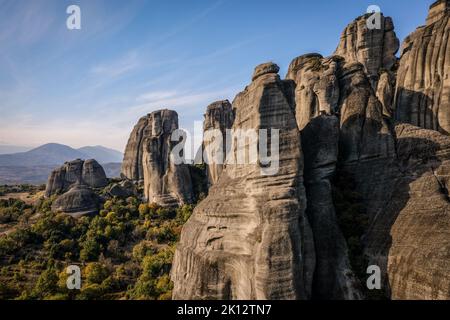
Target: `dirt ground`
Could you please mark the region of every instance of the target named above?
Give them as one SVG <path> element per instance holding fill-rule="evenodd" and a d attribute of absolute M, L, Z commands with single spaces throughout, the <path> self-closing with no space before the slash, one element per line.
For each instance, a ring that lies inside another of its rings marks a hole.
<path fill-rule="evenodd" d="M 12 198 L 14 199 L 18 199 L 26 203 L 31 205 L 35 204 L 38 199 L 42 196 L 43 196 L 43 192 L 39 192 L 35 194 L 32 195 L 28 192 L 22 192 L 18 193 L 9 193 L 2 196 L 0 196 L 0 199 L 8 199 Z"/>

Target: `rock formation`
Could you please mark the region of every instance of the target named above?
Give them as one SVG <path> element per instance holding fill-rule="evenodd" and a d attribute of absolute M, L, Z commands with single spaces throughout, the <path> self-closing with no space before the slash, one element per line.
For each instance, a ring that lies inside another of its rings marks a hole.
<path fill-rule="evenodd" d="M 217 183 L 213 185 L 207 198 L 196 207 L 193 215 L 183 229 L 180 242 L 176 250 L 172 272 L 172 279 L 175 284 L 173 294 L 175 299 L 305 299 L 311 297 L 312 283 L 315 260 L 313 239 L 308 220 L 305 214 L 306 200 L 302 177 L 303 165 L 299 134 L 294 115 L 293 94 L 293 83 L 289 81 L 282 81 L 277 74 L 279 67 L 270 63 L 256 67 L 251 84 L 234 99 L 233 106 L 236 113 L 233 129 L 279 129 L 280 161 L 278 174 L 271 176 L 263 175 L 259 164 L 227 164 Z M 245 151 L 246 145 L 232 149 L 234 158 L 240 152 Z"/>
<path fill-rule="evenodd" d="M 399 41 L 394 31 L 394 25 L 391 18 L 380 15 L 381 28 L 368 29 L 367 24 L 371 13 L 358 18 L 353 22 L 349 24 L 341 35 L 341 40 L 334 54 L 344 58 L 349 63 L 357 62 L 362 64 L 367 75 L 375 91 L 376 90 L 380 70 L 386 70 L 391 71 L 397 62 L 396 54 L 399 48 Z"/>
<path fill-rule="evenodd" d="M 109 185 L 106 189 L 106 192 L 109 196 L 114 197 L 119 197 L 124 198 L 132 196 L 138 194 L 137 189 L 134 183 L 129 180 L 123 180 L 123 181 Z"/>
<path fill-rule="evenodd" d="M 151 204 L 153 202 L 165 206 L 174 206 L 192 202 L 193 198 L 192 184 L 189 169 L 186 164 L 175 164 L 171 157 L 171 153 L 178 141 L 172 141 L 172 133 L 178 129 L 178 116 L 175 111 L 167 110 L 158 110 L 140 119 L 138 123 L 134 128 L 128 142 L 125 153 L 122 168 L 122 176 L 134 181 L 143 183 L 145 196 Z"/>
<path fill-rule="evenodd" d="M 355 221 L 354 228 L 362 228 L 364 235 L 351 240 L 361 247 L 361 260 L 367 259 L 367 265 L 378 265 L 382 271 L 383 293 L 391 299 L 450 299 L 450 216 L 450 196 L 448 190 L 450 179 L 450 139 L 447 135 L 449 94 L 449 33 L 448 28 L 449 0 L 440 0 L 431 6 L 427 24 L 408 37 L 403 46 L 400 67 L 395 55 L 399 47 L 392 20 L 383 16 L 381 30 L 369 30 L 366 25 L 367 15 L 360 17 L 345 29 L 335 55 L 325 58 L 318 54 L 302 55 L 291 62 L 285 81 L 278 78 L 279 67 L 272 63 L 263 64 L 256 68 L 250 85 L 236 97 L 233 103 L 235 114 L 233 129 L 280 128 L 280 171 L 274 176 L 263 176 L 258 164 L 237 165 L 232 162 L 225 166 L 206 199 L 197 206 L 192 217 L 184 226 L 173 264 L 174 299 L 358 299 L 364 296 L 354 273 L 350 242 L 346 241 L 332 190 L 343 186 L 341 192 L 359 195 L 350 206 L 362 206 L 361 212 L 345 208 Z M 349 179 L 352 183 L 346 186 L 337 185 L 333 177 Z M 230 155 L 234 158 L 240 147 L 233 144 Z M 437 131 L 432 131 L 398 121 L 407 122 Z M 369 225 L 355 225 L 364 219 Z"/>
<path fill-rule="evenodd" d="M 338 57 L 332 57 L 326 60 L 320 54 L 307 54 L 294 59 L 290 64 L 286 78 L 296 81 L 295 99 L 296 101 L 296 118 L 300 131 L 309 123 L 310 119 L 323 114 L 333 114 L 337 112 L 339 100 L 339 85 L 337 75 L 337 70 L 339 61 Z"/>
<path fill-rule="evenodd" d="M 339 119 L 333 115 L 321 115 L 311 120 L 301 133 L 305 164 L 304 176 L 307 202 L 308 202 L 306 212 L 312 228 L 317 259 L 313 285 L 313 298 L 324 300 L 351 300 L 363 298 L 360 288 L 360 284 L 353 272 L 349 261 L 347 244 L 339 227 L 334 207 L 332 193 L 332 179 L 336 171 L 336 165 L 338 160 L 339 142 Z"/>
<path fill-rule="evenodd" d="M 61 194 L 67 191 L 72 186 L 77 183 L 81 183 L 93 188 L 101 188 L 107 186 L 107 179 L 104 171 L 101 165 L 95 160 L 82 160 L 78 159 L 73 161 L 67 162 L 61 167 L 53 171 L 50 175 L 46 187 L 45 196 L 48 197 L 55 194 Z"/>
<path fill-rule="evenodd" d="M 397 78 L 396 99 L 396 120 L 405 122 L 428 129 L 433 129 L 445 134 L 450 134 L 450 48 L 449 44 L 450 22 L 450 0 L 443 0 L 435 2 L 431 7 L 426 25 L 419 28 L 406 38 L 402 46 L 400 65 Z"/>
<path fill-rule="evenodd" d="M 391 299 L 450 299 L 450 239 L 449 235 L 450 225 L 450 200 L 447 187 L 450 181 L 450 138 L 435 131 L 431 131 L 405 124 L 396 125 L 398 159 L 395 164 L 400 170 L 394 180 L 394 188 L 387 188 L 392 192 L 385 192 L 385 204 L 381 206 L 365 238 L 366 250 L 370 264 L 375 264 L 381 267 L 383 273 L 384 287 Z"/>
<path fill-rule="evenodd" d="M 211 104 L 207 107 L 203 128 L 205 133 L 204 136 L 204 147 L 205 157 L 204 161 L 208 163 L 207 168 L 208 180 L 208 184 L 212 185 L 216 183 L 223 169 L 223 166 L 226 160 L 226 156 L 227 152 L 226 147 L 226 130 L 232 128 L 234 117 L 232 106 L 228 100 L 223 101 L 218 101 Z M 218 133 L 222 136 L 222 141 L 220 146 L 214 139 L 219 136 Z"/>
<path fill-rule="evenodd" d="M 52 206 L 52 211 L 57 212 L 64 213 L 72 216 L 76 218 L 86 215 L 94 214 L 98 212 L 100 206 L 101 200 L 97 194 L 89 187 L 85 185 L 79 184 L 75 184 L 69 191 L 58 197 L 55 201 Z"/>

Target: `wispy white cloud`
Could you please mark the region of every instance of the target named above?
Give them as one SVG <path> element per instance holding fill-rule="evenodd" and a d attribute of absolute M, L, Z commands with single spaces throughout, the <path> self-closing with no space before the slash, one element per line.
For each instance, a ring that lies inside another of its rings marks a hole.
<path fill-rule="evenodd" d="M 92 67 L 90 71 L 91 74 L 97 77 L 102 78 L 114 79 L 122 76 L 127 73 L 131 72 L 140 66 L 140 62 L 137 53 L 134 51 L 128 53 L 124 56 L 116 60 L 105 63 L 100 64 Z"/>

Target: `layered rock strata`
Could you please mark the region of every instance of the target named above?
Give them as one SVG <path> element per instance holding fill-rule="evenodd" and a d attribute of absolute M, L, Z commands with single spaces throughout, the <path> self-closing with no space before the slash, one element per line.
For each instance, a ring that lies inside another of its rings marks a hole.
<path fill-rule="evenodd" d="M 196 207 L 193 215 L 183 229 L 180 242 L 176 250 L 172 272 L 172 279 L 175 284 L 173 295 L 174 299 L 306 299 L 311 297 L 315 258 L 312 232 L 305 214 L 306 201 L 302 178 L 303 166 L 300 138 L 294 115 L 293 86 L 292 81 L 282 81 L 277 74 L 278 66 L 269 63 L 257 67 L 251 84 L 235 98 L 233 104 L 236 114 L 233 129 L 279 129 L 280 160 L 278 174 L 271 176 L 263 175 L 259 164 L 228 164 L 224 169 L 217 183 L 213 185 L 207 198 Z M 233 148 L 233 157 L 237 157 L 236 153 L 244 151 L 247 146 Z"/>
<path fill-rule="evenodd" d="M 423 128 L 436 130 L 445 134 L 450 134 L 450 48 L 449 44 L 450 26 L 450 0 L 445 0 L 434 3 L 431 7 L 426 25 L 419 28 L 405 39 L 402 48 L 400 63 L 397 79 L 395 110 L 396 119 L 401 122 L 409 123 Z"/>

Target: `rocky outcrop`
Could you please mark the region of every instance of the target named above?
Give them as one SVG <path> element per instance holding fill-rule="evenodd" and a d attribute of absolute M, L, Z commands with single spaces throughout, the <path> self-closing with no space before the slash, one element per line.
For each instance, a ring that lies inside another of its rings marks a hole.
<path fill-rule="evenodd" d="M 383 106 L 377 98 L 371 86 L 366 73 L 362 64 L 355 62 L 348 62 L 339 57 L 335 56 L 324 58 L 316 54 L 311 54 L 298 57 L 291 63 L 286 77 L 296 82 L 295 98 L 297 123 L 300 129 L 304 128 L 312 119 L 320 115 L 338 115 L 340 119 L 340 158 L 345 162 L 382 157 L 391 157 L 394 153 L 394 141 L 389 129 L 389 125 L 383 115 Z"/>
<path fill-rule="evenodd" d="M 339 144 L 339 119 L 333 115 L 321 115 L 311 120 L 301 133 L 305 164 L 304 174 L 307 202 L 308 202 L 306 212 L 312 228 L 316 253 L 316 266 L 313 285 L 313 298 L 324 300 L 353 300 L 363 298 L 359 281 L 354 275 L 348 255 L 347 243 L 339 227 L 333 202 L 332 189 L 332 179 L 336 172 L 336 165 L 338 160 Z"/>
<path fill-rule="evenodd" d="M 294 115 L 293 86 L 292 81 L 282 81 L 277 74 L 278 66 L 271 64 L 264 64 L 256 68 L 252 83 L 234 99 L 233 106 L 236 113 L 233 129 L 279 129 L 280 160 L 278 173 L 271 176 L 263 175 L 259 163 L 239 164 L 229 163 L 224 169 L 217 183 L 213 185 L 207 198 L 198 205 L 189 221 L 185 225 L 175 255 L 172 271 L 174 284 L 173 298 L 178 299 L 306 299 L 311 297 L 315 258 L 312 232 L 305 214 L 306 200 L 302 177 L 303 167 L 300 138 Z M 233 148 L 233 159 L 246 148 L 244 144 Z"/>
<path fill-rule="evenodd" d="M 175 206 L 193 202 L 193 197 L 192 184 L 189 169 L 185 163 L 175 163 L 171 156 L 172 149 L 180 142 L 176 141 L 172 141 L 172 133 L 178 129 L 178 116 L 175 111 L 167 110 L 158 110 L 140 119 L 138 123 L 134 128 L 129 139 L 126 149 L 122 169 L 122 175 L 130 180 L 143 183 L 145 196 L 150 203 L 154 202 L 162 206 Z"/>
<path fill-rule="evenodd" d="M 450 196 L 448 190 L 450 179 L 450 138 L 444 134 L 448 101 L 448 0 L 436 2 L 431 8 L 426 26 L 419 29 L 405 41 L 399 70 L 395 55 L 398 45 L 391 18 L 382 17 L 382 29 L 369 31 L 366 26 L 367 15 L 359 18 L 347 27 L 334 56 L 325 58 L 318 54 L 303 55 L 293 60 L 284 81 L 278 77 L 279 67 L 270 62 L 256 67 L 251 84 L 232 102 L 235 113 L 233 129 L 280 128 L 280 171 L 272 176 L 261 175 L 260 164 L 238 165 L 232 161 L 223 168 L 206 199 L 197 206 L 192 217 L 184 226 L 173 264 L 174 299 L 361 299 L 367 292 L 355 276 L 364 276 L 367 265 L 378 265 L 382 272 L 382 293 L 393 299 L 450 299 L 450 245 L 449 228 Z M 422 107 L 429 97 L 433 107 L 431 122 Z M 433 131 L 394 121 L 393 113 L 397 119 L 437 130 Z M 334 196 L 337 188 L 342 196 L 351 195 L 349 204 Z M 245 146 L 231 146 L 231 160 Z M 349 239 L 345 233 L 348 229 L 359 229 Z"/>
<path fill-rule="evenodd" d="M 203 143 L 204 149 L 204 160 L 207 164 L 208 183 L 210 186 L 216 183 L 223 169 L 226 159 L 227 150 L 226 149 L 226 141 L 227 129 L 231 129 L 234 121 L 234 115 L 231 103 L 227 100 L 223 101 L 218 101 L 211 104 L 207 107 L 203 128 L 204 132 L 204 139 Z M 215 139 L 220 137 L 222 136 L 221 144 L 218 144 Z"/>
<path fill-rule="evenodd" d="M 137 189 L 135 185 L 132 181 L 128 180 L 123 180 L 123 181 L 109 185 L 105 190 L 108 195 L 112 197 L 116 197 L 125 198 L 132 196 L 138 195 Z"/>
<path fill-rule="evenodd" d="M 353 63 L 357 62 L 362 64 L 372 86 L 376 91 L 380 70 L 393 71 L 397 62 L 396 54 L 399 48 L 399 41 L 395 33 L 393 21 L 390 17 L 385 17 L 380 13 L 380 29 L 374 28 L 370 30 L 367 26 L 369 17 L 371 17 L 371 13 L 358 18 L 347 26 L 341 36 L 340 42 L 335 52 L 335 55 L 341 56 L 349 63 Z"/>
<path fill-rule="evenodd" d="M 67 191 L 72 186 L 75 184 L 84 184 L 93 188 L 101 188 L 107 186 L 107 179 L 104 171 L 101 165 L 97 161 L 92 159 L 86 161 L 78 159 L 73 161 L 67 162 L 61 167 L 54 170 L 50 175 L 46 187 L 45 196 L 48 197 L 55 194 L 61 194 Z"/>
<path fill-rule="evenodd" d="M 296 81 L 295 97 L 296 105 L 296 118 L 300 131 L 309 123 L 310 119 L 323 114 L 335 114 L 338 110 L 339 96 L 340 96 L 337 72 L 339 61 L 339 57 L 333 57 L 325 59 L 320 54 L 308 54 L 295 58 L 290 64 L 286 78 Z"/>
<path fill-rule="evenodd" d="M 395 111 L 397 121 L 410 123 L 417 126 L 438 131 L 445 134 L 450 134 L 450 47 L 449 43 L 450 25 L 450 0 L 442 0 L 436 2 L 431 6 L 426 25 L 419 28 L 405 39 L 403 45 L 397 79 Z"/>
<path fill-rule="evenodd" d="M 89 187 L 85 185 L 81 184 L 75 184 L 69 191 L 58 197 L 55 201 L 52 206 L 52 211 L 67 214 L 76 218 L 87 215 L 97 214 L 101 203 L 101 200 L 97 194 Z"/>
<path fill-rule="evenodd" d="M 379 210 L 365 238 L 366 246 L 366 253 L 369 258 L 369 264 L 376 264 L 382 268 L 384 283 L 384 288 L 392 299 L 450 299 L 450 239 L 448 231 L 450 227 L 450 199 L 447 187 L 450 181 L 450 138 L 434 131 L 426 130 L 406 124 L 399 124 L 396 128 L 398 159 L 395 163 L 399 170 L 394 180 L 394 188 L 388 188 L 384 206 L 378 206 Z"/>

